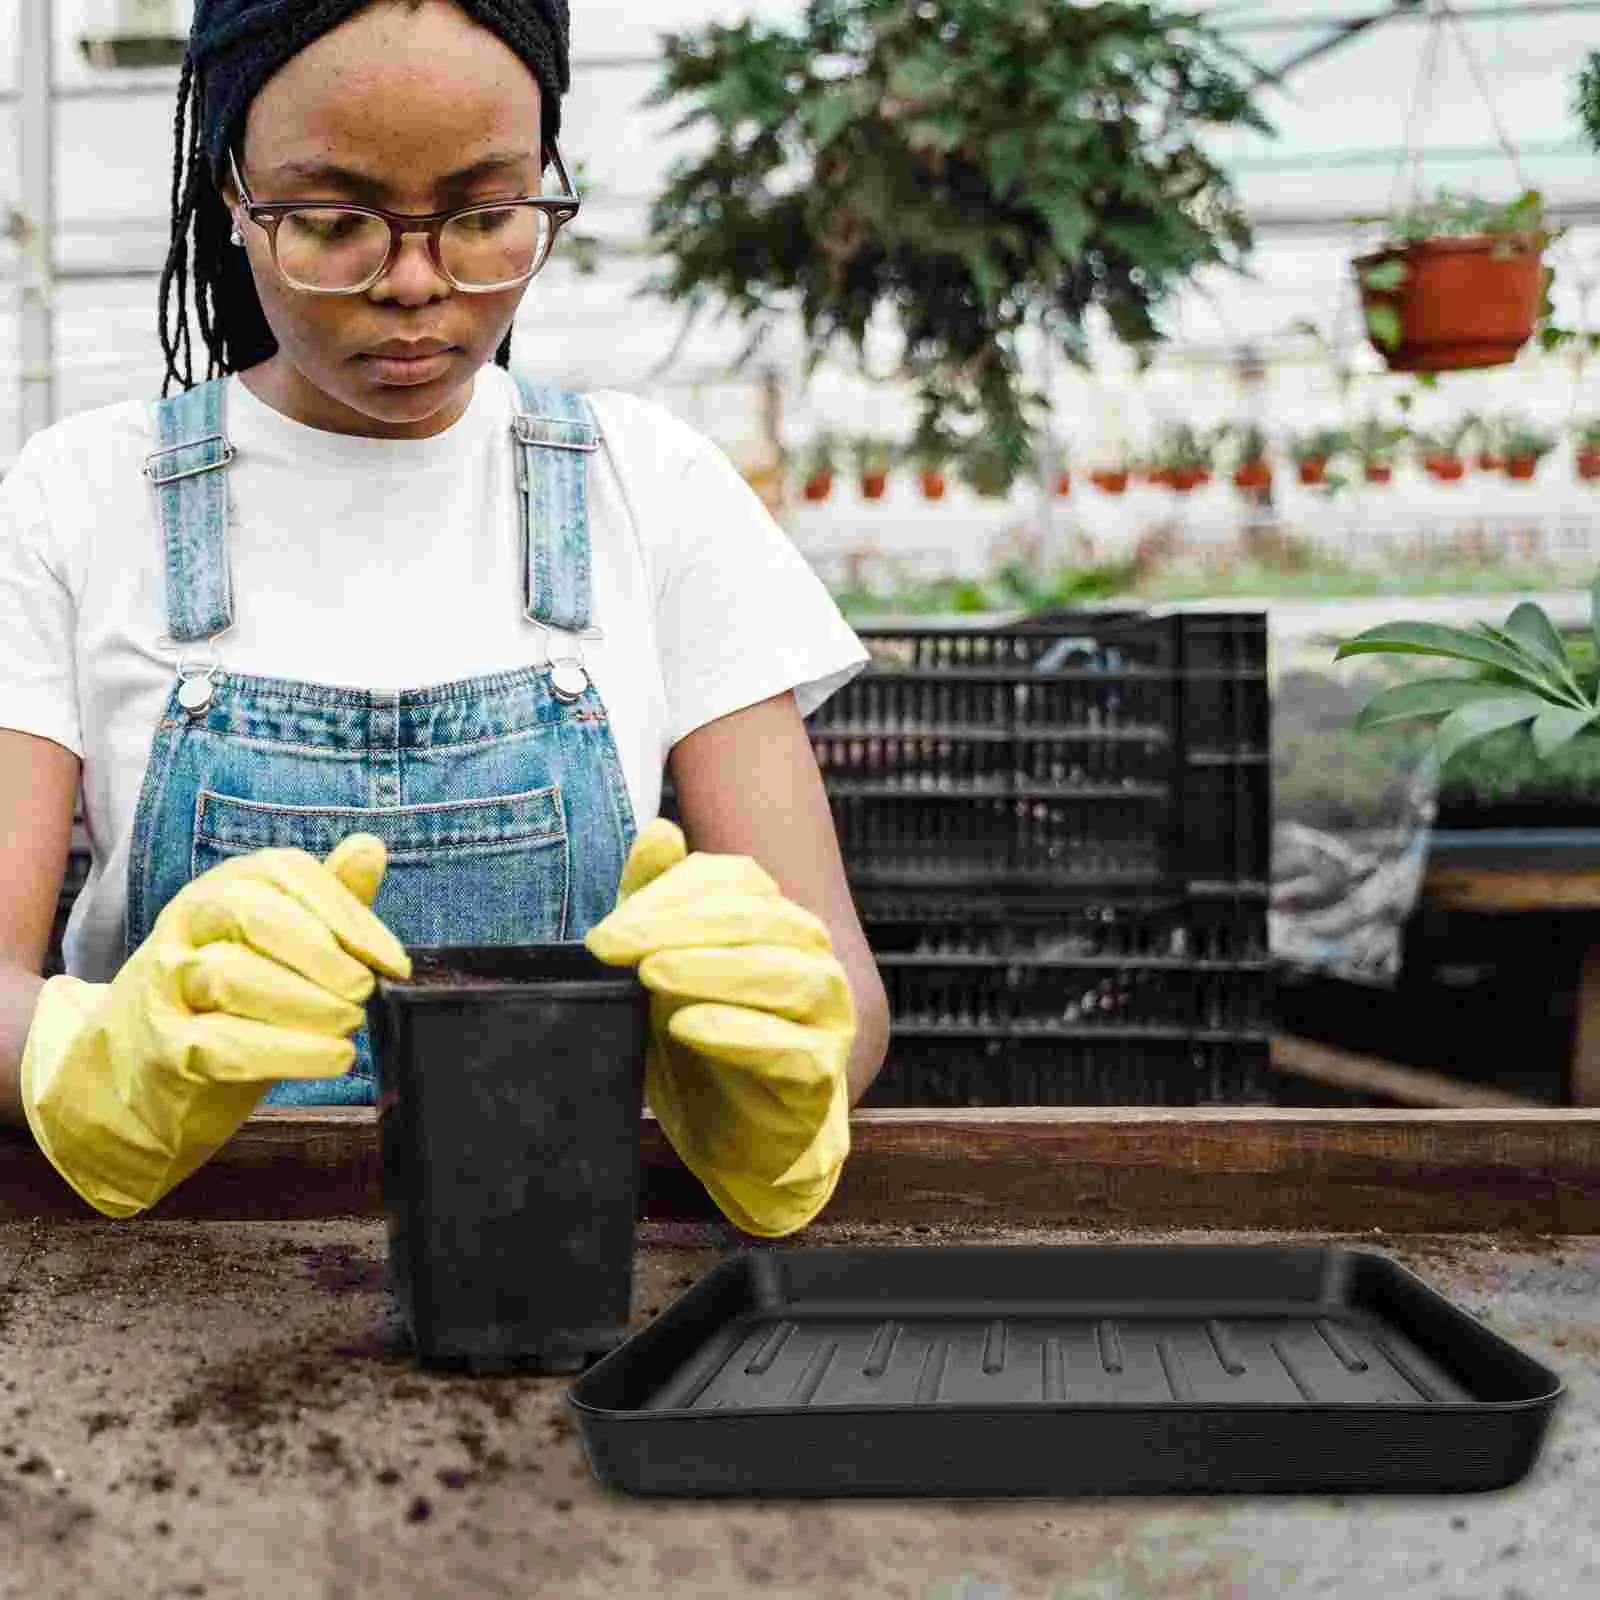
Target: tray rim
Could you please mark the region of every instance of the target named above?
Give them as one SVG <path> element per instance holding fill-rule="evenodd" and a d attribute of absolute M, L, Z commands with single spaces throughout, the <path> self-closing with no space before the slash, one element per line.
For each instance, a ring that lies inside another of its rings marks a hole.
<path fill-rule="evenodd" d="M 1269 1253 L 1319 1258 L 1330 1267 L 1346 1260 L 1372 1262 L 1430 1300 L 1453 1319 L 1465 1318 L 1473 1337 L 1534 1368 L 1548 1387 L 1542 1393 L 1509 1400 L 1320 1403 L 1247 1400 L 1192 1400 L 1137 1404 L 1102 1401 L 1043 1401 L 998 1406 L 939 1401 L 915 1406 L 862 1402 L 821 1407 L 781 1405 L 705 1411 L 691 1407 L 613 1408 L 589 1401 L 582 1392 L 628 1364 L 640 1344 L 692 1298 L 708 1298 L 723 1281 L 748 1273 L 754 1262 L 785 1251 L 749 1247 L 725 1254 L 655 1316 L 576 1378 L 566 1391 L 566 1402 L 581 1418 L 618 1426 L 656 1422 L 738 1422 L 752 1418 L 958 1415 L 962 1417 L 1107 1413 L 1125 1417 L 1203 1413 L 1284 1413 L 1338 1416 L 1378 1413 L 1387 1416 L 1505 1415 L 1531 1411 L 1552 1413 L 1568 1395 L 1566 1377 L 1482 1322 L 1409 1267 L 1381 1251 L 1360 1245 L 1326 1244 L 1148 1244 L 892 1246 L 879 1245 L 803 1247 L 805 1256 L 868 1256 L 915 1252 L 949 1259 L 964 1254 L 1070 1255 L 1181 1251 L 1189 1255 Z"/>

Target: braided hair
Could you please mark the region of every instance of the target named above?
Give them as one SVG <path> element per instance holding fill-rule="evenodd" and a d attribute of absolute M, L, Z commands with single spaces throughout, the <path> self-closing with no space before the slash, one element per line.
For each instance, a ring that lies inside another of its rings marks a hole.
<path fill-rule="evenodd" d="M 186 390 L 196 384 L 189 299 L 206 349 L 205 379 L 248 368 L 274 354 L 278 346 L 264 314 L 245 253 L 229 244 L 232 221 L 220 194 L 228 152 L 243 127 L 251 103 L 266 80 L 301 50 L 364 8 L 372 0 L 198 0 L 179 83 L 175 120 L 170 243 L 159 286 L 159 332 L 166 363 L 163 398 L 175 383 Z M 560 129 L 561 97 L 570 88 L 568 0 L 452 0 L 470 18 L 497 35 L 531 70 L 541 89 L 543 145 L 547 151 Z M 509 366 L 511 337 L 509 331 L 495 354 L 497 365 Z M 399 0 L 414 12 L 425 0 Z"/>

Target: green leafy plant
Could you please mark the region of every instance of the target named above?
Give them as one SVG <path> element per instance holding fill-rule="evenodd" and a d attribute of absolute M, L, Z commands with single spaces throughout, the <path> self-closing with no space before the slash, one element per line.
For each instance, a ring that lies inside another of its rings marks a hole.
<path fill-rule="evenodd" d="M 1591 418 L 1574 423 L 1572 432 L 1579 453 L 1600 453 L 1600 419 Z"/>
<path fill-rule="evenodd" d="M 892 465 L 895 454 L 894 441 L 877 435 L 864 434 L 852 438 L 850 446 L 852 459 L 858 474 L 886 473 Z"/>
<path fill-rule="evenodd" d="M 1231 425 L 1223 431 L 1232 444 L 1234 459 L 1241 466 L 1266 461 L 1269 451 L 1269 442 L 1263 430 L 1253 423 Z"/>
<path fill-rule="evenodd" d="M 1425 461 L 1452 461 L 1461 459 L 1475 428 L 1475 423 L 1470 418 L 1441 426 L 1433 430 L 1413 430 L 1410 437 L 1417 454 Z"/>
<path fill-rule="evenodd" d="M 1387 423 L 1374 416 L 1369 416 L 1357 424 L 1349 433 L 1350 447 L 1362 466 L 1391 467 L 1398 449 L 1408 438 L 1408 431 L 1404 426 Z"/>
<path fill-rule="evenodd" d="M 1592 148 L 1600 152 L 1600 53 L 1591 52 L 1587 56 L 1574 81 L 1573 108 Z"/>
<path fill-rule="evenodd" d="M 893 316 L 904 342 L 897 364 L 914 388 L 923 420 L 982 442 L 973 471 L 986 481 L 1014 480 L 1048 407 L 1023 377 L 1023 332 L 1041 332 L 1075 362 L 1088 364 L 1087 317 L 1098 310 L 1122 342 L 1146 349 L 1161 337 L 1160 312 L 1204 268 L 1242 268 L 1252 240 L 1246 219 L 1226 176 L 1205 151 L 1212 129 L 1271 130 L 1254 105 L 1254 73 L 1201 18 L 1154 4 L 1115 0 L 1089 7 L 1067 0 L 811 0 L 796 22 L 745 21 L 668 35 L 655 105 L 678 105 L 699 152 L 674 166 L 651 211 L 652 246 L 664 265 L 647 287 L 694 315 L 719 306 L 752 327 L 752 345 L 781 318 L 798 314 L 812 365 L 839 348 L 864 356 L 867 328 L 882 311 Z"/>
<path fill-rule="evenodd" d="M 1539 605 L 1528 601 L 1515 607 L 1499 629 L 1484 623 L 1470 630 L 1426 622 L 1384 624 L 1340 645 L 1334 660 L 1374 653 L 1428 656 L 1465 663 L 1474 669 L 1470 674 L 1417 680 L 1382 690 L 1363 707 L 1355 725 L 1363 730 L 1405 721 L 1431 724 L 1441 766 L 1466 746 L 1505 729 L 1529 726 L 1535 755 L 1544 760 L 1576 738 L 1600 736 L 1600 686 L 1592 659 L 1579 659 Z M 1594 643 L 1600 648 L 1600 577 L 1591 586 L 1591 630 Z"/>
<path fill-rule="evenodd" d="M 1553 451 L 1558 441 L 1556 436 L 1518 419 L 1506 419 L 1497 433 L 1497 453 L 1507 461 L 1538 460 Z"/>
<path fill-rule="evenodd" d="M 1350 447 L 1350 435 L 1342 430 L 1324 429 L 1293 436 L 1288 444 L 1291 456 L 1297 463 L 1310 462 L 1326 462 L 1345 452 Z"/>
<path fill-rule="evenodd" d="M 1175 424 L 1161 431 L 1152 454 L 1152 464 L 1167 471 L 1188 473 L 1209 471 L 1213 462 L 1214 446 L 1213 436 L 1189 424 Z"/>
<path fill-rule="evenodd" d="M 824 430 L 813 437 L 802 456 L 802 473 L 805 478 L 810 479 L 833 475 L 838 469 L 840 446 L 837 437 L 832 431 Z"/>

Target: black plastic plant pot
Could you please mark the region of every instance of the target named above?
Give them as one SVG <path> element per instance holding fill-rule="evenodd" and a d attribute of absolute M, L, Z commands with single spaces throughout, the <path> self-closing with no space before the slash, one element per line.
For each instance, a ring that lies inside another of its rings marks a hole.
<path fill-rule="evenodd" d="M 413 976 L 406 983 L 380 979 L 367 1007 L 378 1083 L 379 1124 L 392 1289 L 421 1363 L 479 1372 L 573 1373 L 623 1340 L 629 1318 L 639 1196 L 640 1132 L 649 998 L 633 970 L 607 967 L 578 943 L 535 946 L 413 949 Z"/>

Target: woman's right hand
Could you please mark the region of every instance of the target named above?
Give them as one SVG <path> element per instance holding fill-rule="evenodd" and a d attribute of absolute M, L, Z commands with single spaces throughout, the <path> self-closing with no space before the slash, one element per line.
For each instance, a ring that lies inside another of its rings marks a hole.
<path fill-rule="evenodd" d="M 188 883 L 163 909 L 150 934 L 107 986 L 56 976 L 42 988 L 21 1062 L 21 1093 L 27 1120 L 41 1149 L 80 1196 L 106 1215 L 127 1217 L 152 1205 L 220 1148 L 278 1078 L 338 1077 L 349 1069 L 375 972 L 406 979 L 412 968 L 402 944 L 371 910 L 387 864 L 384 845 L 371 834 L 352 834 L 322 862 L 298 849 L 265 849 L 228 860 Z"/>

